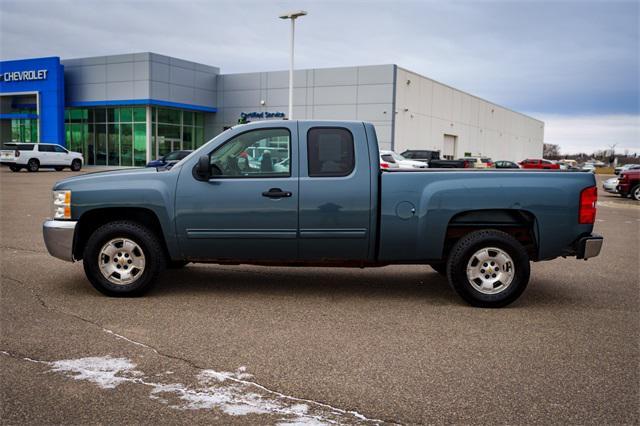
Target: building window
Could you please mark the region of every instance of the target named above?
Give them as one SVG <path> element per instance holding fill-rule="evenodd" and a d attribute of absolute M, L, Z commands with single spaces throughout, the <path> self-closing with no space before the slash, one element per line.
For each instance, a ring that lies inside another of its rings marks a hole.
<path fill-rule="evenodd" d="M 93 108 L 89 109 L 77 108 L 70 108 L 65 111 L 66 144 L 69 150 L 83 153 L 85 164 L 92 165 L 127 166 L 144 166 L 146 162 L 146 107 L 119 107 L 117 108 Z"/>
<path fill-rule="evenodd" d="M 160 108 L 152 108 L 152 148 L 151 157 L 155 159 L 163 156 L 173 151 L 182 150 L 195 150 L 204 144 L 204 117 L 203 113 L 189 111 L 176 109 Z"/>
<path fill-rule="evenodd" d="M 65 110 L 66 145 L 71 151 L 82 152 L 86 165 L 128 166 L 144 166 L 146 162 L 146 107 L 123 107 L 109 108 L 69 108 Z M 152 108 L 152 149 L 149 157 L 155 158 L 176 150 L 193 150 L 204 144 L 204 118 L 203 113 L 164 108 Z M 33 139 L 21 139 L 25 142 L 37 140 L 37 120 L 14 120 L 18 121 L 33 121 L 35 128 L 25 135 Z M 11 132 L 25 136 L 24 131 L 16 126 Z"/>
<path fill-rule="evenodd" d="M 11 119 L 11 142 L 38 142 L 38 119 Z M 35 114 L 36 110 L 20 110 L 24 113 L 31 113 Z"/>

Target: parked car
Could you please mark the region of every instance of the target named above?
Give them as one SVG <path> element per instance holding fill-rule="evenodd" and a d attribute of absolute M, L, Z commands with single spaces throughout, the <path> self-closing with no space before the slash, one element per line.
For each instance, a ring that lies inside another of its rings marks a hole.
<path fill-rule="evenodd" d="M 592 163 L 584 163 L 580 169 L 580 170 L 586 172 L 595 173 L 596 169 L 596 166 Z"/>
<path fill-rule="evenodd" d="M 57 144 L 39 143 L 21 143 L 11 142 L 5 144 L 5 149 L 0 151 L 0 164 L 7 166 L 14 172 L 18 172 L 24 168 L 31 172 L 36 172 L 41 168 L 53 168 L 57 171 L 61 171 L 65 168 L 69 168 L 73 171 L 80 171 L 83 163 L 83 157 L 81 153 L 69 151 L 65 148 Z"/>
<path fill-rule="evenodd" d="M 156 160 L 153 160 L 147 163 L 146 167 L 165 167 L 173 164 L 183 159 L 190 154 L 194 150 L 179 150 L 177 151 L 173 151 L 161 157 Z"/>
<path fill-rule="evenodd" d="M 483 157 L 467 156 L 459 159 L 459 160 L 466 161 L 470 166 L 470 167 L 483 169 L 486 168 L 490 168 L 495 167 L 494 163 L 492 162 L 491 158 Z"/>
<path fill-rule="evenodd" d="M 599 255 L 603 238 L 593 233 L 597 195 L 594 175 L 578 173 L 537 174 L 490 170 L 480 173 L 469 170 L 424 171 L 379 170 L 379 150 L 374 125 L 363 122 L 271 120 L 235 126 L 199 148 L 194 154 L 167 171 L 148 168 L 121 170 L 64 179 L 53 186 L 54 217 L 43 224 L 44 241 L 50 254 L 67 261 L 83 260 L 85 274 L 96 289 L 109 296 L 137 296 L 150 289 L 165 266 L 182 267 L 188 262 L 235 263 L 274 265 L 369 267 L 393 264 L 428 264 L 447 277 L 451 285 L 463 299 L 474 306 L 502 307 L 516 300 L 526 288 L 530 273 L 530 262 L 569 256 L 585 259 Z M 289 170 L 277 173 L 256 170 L 250 177 L 226 165 L 249 147 L 263 144 L 269 137 L 290 148 L 291 158 Z"/>
<path fill-rule="evenodd" d="M 495 162 L 495 168 L 500 169 L 519 169 L 520 167 L 517 163 L 510 161 L 500 160 Z"/>
<path fill-rule="evenodd" d="M 617 187 L 619 180 L 617 177 L 613 177 L 608 179 L 603 182 L 603 189 L 607 192 L 614 193 L 614 194 L 618 192 Z"/>
<path fill-rule="evenodd" d="M 568 159 L 562 159 L 564 160 L 559 160 L 558 163 L 561 167 L 562 169 L 562 165 L 566 166 L 567 171 L 568 170 L 578 170 L 578 164 L 576 160 Z"/>
<path fill-rule="evenodd" d="M 615 167 L 614 172 L 617 176 L 618 175 L 622 172 L 629 170 L 633 170 L 640 169 L 640 164 L 626 164 L 621 166 Z"/>
<path fill-rule="evenodd" d="M 617 188 L 618 193 L 623 197 L 629 196 L 635 200 L 640 202 L 640 169 L 634 169 L 621 172 Z"/>
<path fill-rule="evenodd" d="M 428 168 L 466 168 L 473 167 L 470 162 L 463 160 L 454 160 L 440 159 L 440 151 L 424 150 L 407 150 L 400 154 L 405 158 L 427 163 Z"/>
<path fill-rule="evenodd" d="M 560 168 L 559 165 L 549 160 L 541 159 L 526 159 L 519 163 L 522 168 L 527 169 L 542 169 L 557 170 Z"/>
<path fill-rule="evenodd" d="M 387 154 L 383 153 L 383 151 L 380 151 L 380 157 L 379 162 L 380 168 L 385 169 L 391 169 L 395 168 L 396 169 L 400 168 L 399 164 L 397 163 L 395 159 L 392 155 L 387 153 Z"/>
<path fill-rule="evenodd" d="M 396 153 L 393 151 L 382 150 L 380 152 L 382 156 L 389 156 L 393 159 L 400 169 L 421 169 L 428 168 L 428 164 L 422 161 L 410 160 L 405 158 L 401 155 Z"/>

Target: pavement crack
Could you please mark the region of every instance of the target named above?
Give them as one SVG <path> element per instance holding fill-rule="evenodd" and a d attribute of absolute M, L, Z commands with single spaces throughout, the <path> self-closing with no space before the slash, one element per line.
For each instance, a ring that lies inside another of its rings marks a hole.
<path fill-rule="evenodd" d="M 4 355 L 17 360 L 27 361 L 27 362 L 43 364 L 49 365 L 50 363 L 51 362 L 37 359 L 13 353 L 6 350 L 0 349 L 0 354 Z"/>
<path fill-rule="evenodd" d="M 115 332 L 102 326 L 98 323 L 83 317 L 77 314 L 65 311 L 48 305 L 42 296 L 24 282 L 12 277 L 4 276 L 4 278 L 15 282 L 29 290 L 40 305 L 46 309 L 59 314 L 68 316 L 86 323 L 98 328 L 103 332 L 116 338 L 152 351 L 157 355 L 183 363 L 196 370 L 207 370 L 208 368 L 186 358 L 164 352 L 153 346 L 135 340 Z M 231 376 L 226 376 L 225 378 L 238 384 L 258 389 L 270 395 L 296 402 L 305 403 L 318 407 L 331 410 L 344 415 L 351 415 L 364 422 L 378 423 L 400 425 L 400 422 L 378 419 L 371 419 L 361 414 L 354 410 L 342 409 L 323 402 L 289 395 L 280 392 L 266 387 L 256 382 L 249 380 Z M 14 355 L 9 352 L 1 349 L 0 353 L 10 357 L 36 363 L 52 364 L 48 361 L 37 360 L 27 357 Z"/>
<path fill-rule="evenodd" d="M 27 249 L 9 246 L 0 246 L 0 249 L 5 249 L 9 250 L 22 251 L 32 253 L 37 253 L 39 254 L 46 253 L 45 251 L 41 250 L 37 250 Z"/>

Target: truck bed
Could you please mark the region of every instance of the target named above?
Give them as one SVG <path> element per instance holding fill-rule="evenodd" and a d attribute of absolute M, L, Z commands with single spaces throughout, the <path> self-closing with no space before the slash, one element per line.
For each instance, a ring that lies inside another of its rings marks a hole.
<path fill-rule="evenodd" d="M 539 260 L 549 259 L 563 255 L 566 248 L 572 245 L 576 236 L 591 233 L 593 226 L 578 224 L 579 193 L 585 188 L 595 185 L 595 177 L 590 173 L 536 170 L 436 169 L 385 171 L 380 173 L 380 238 L 378 260 L 382 262 L 405 260 L 412 256 L 421 261 L 441 258 L 448 226 L 457 215 L 470 211 L 481 212 L 491 220 L 492 212 L 507 211 L 522 212 L 534 218 L 534 233 L 540 248 L 534 259 Z"/>

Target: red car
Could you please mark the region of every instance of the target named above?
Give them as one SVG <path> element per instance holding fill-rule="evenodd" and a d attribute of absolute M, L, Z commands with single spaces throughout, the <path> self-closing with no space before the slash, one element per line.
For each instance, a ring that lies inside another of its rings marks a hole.
<path fill-rule="evenodd" d="M 620 173 L 617 189 L 619 194 L 623 197 L 631 196 L 635 201 L 640 201 L 640 170 L 628 170 Z"/>
<path fill-rule="evenodd" d="M 519 163 L 522 168 L 527 169 L 560 169 L 560 166 L 558 164 L 548 160 L 540 159 L 526 159 Z"/>

